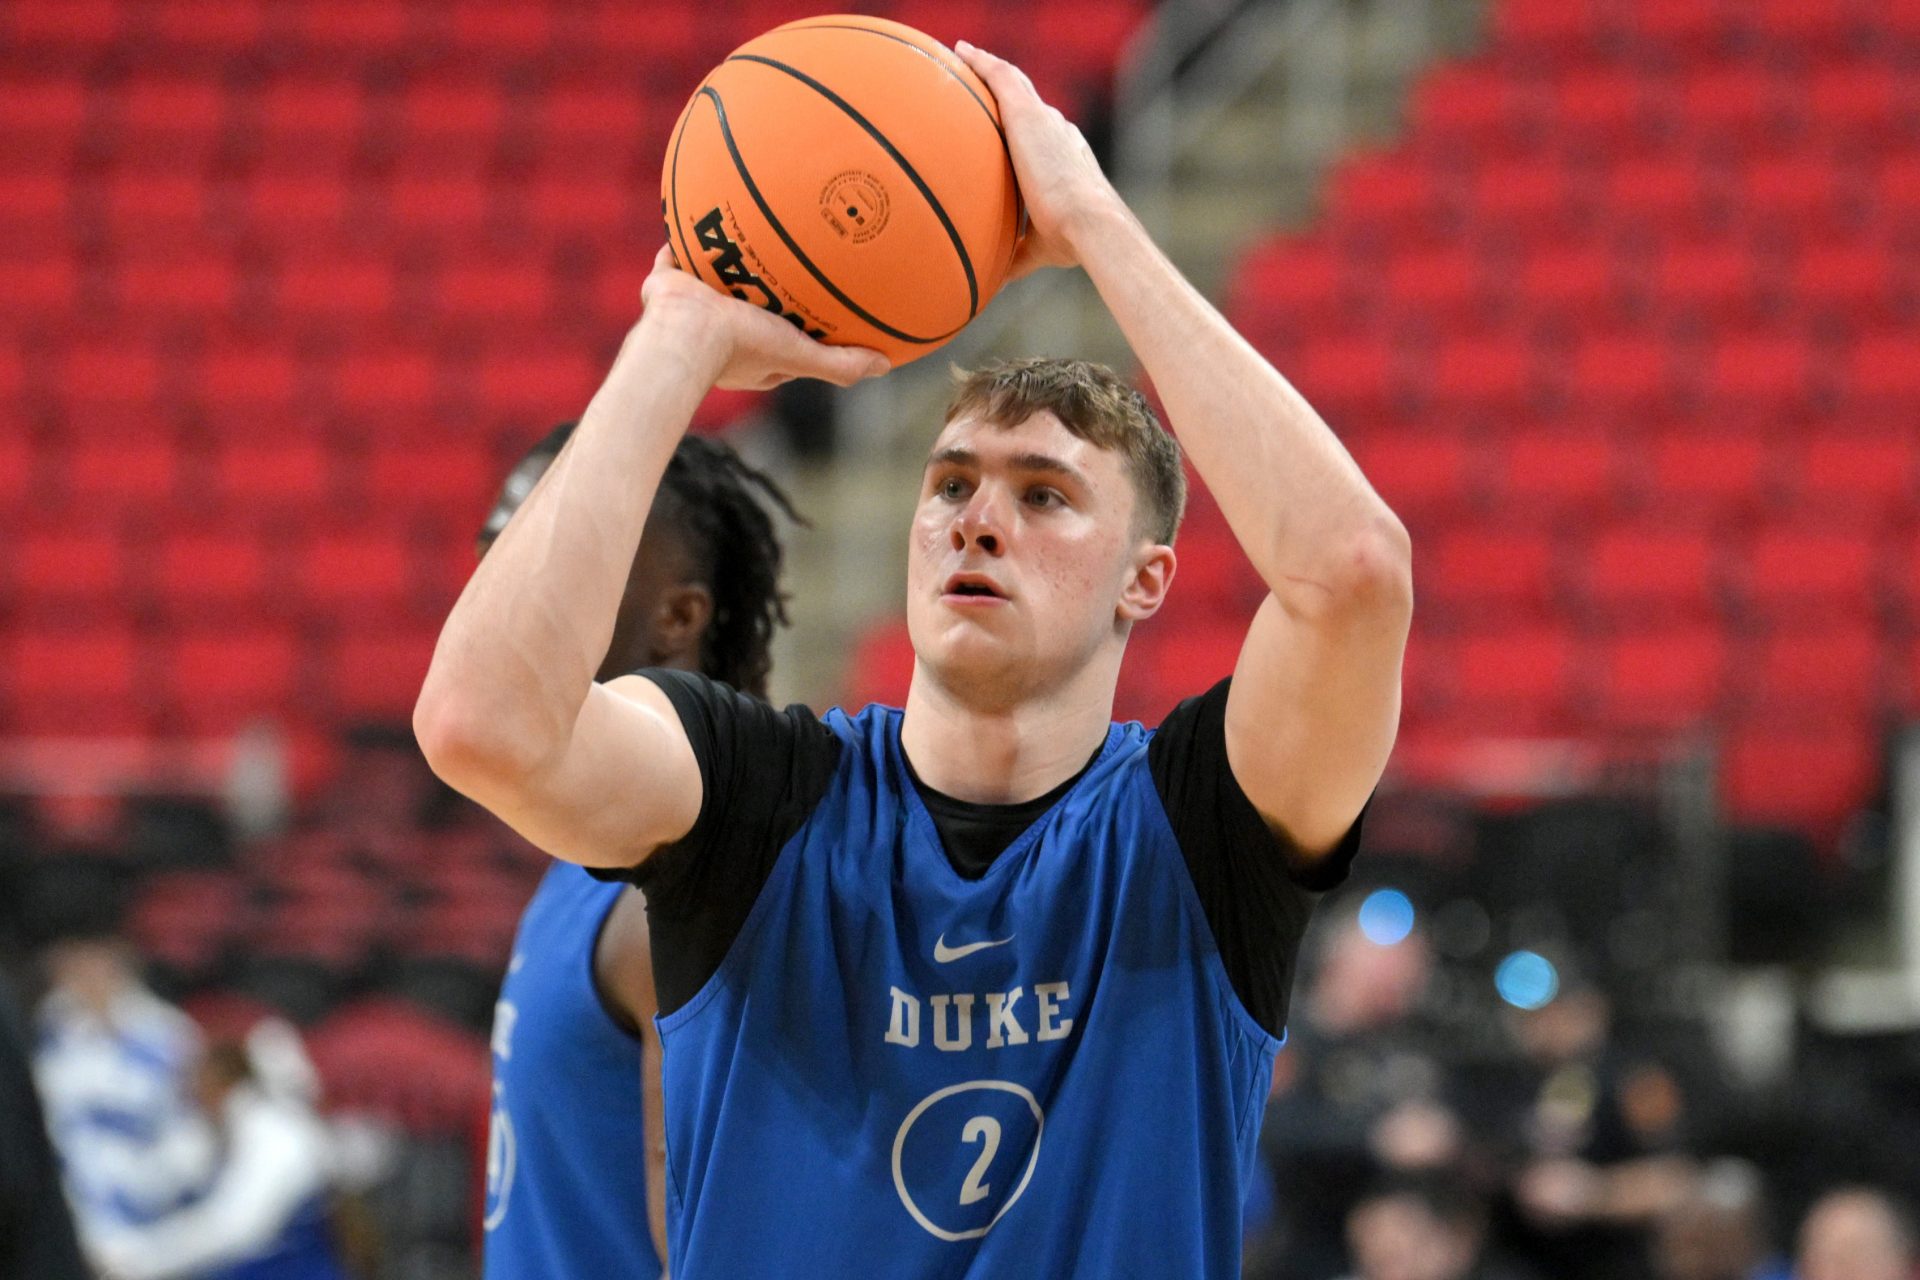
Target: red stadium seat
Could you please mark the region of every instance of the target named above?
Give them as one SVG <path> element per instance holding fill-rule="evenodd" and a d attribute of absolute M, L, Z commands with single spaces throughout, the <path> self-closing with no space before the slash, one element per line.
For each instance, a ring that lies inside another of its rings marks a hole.
<path fill-rule="evenodd" d="M 1757 153 L 1776 140 L 1784 126 L 1785 107 L 1779 84 L 1764 68 L 1746 63 L 1701 60 L 1686 74 L 1680 95 L 1680 116 L 1676 123 L 1696 137 L 1708 138 Z"/>
<path fill-rule="evenodd" d="M 1324 410 L 1337 414 L 1372 415 L 1391 407 L 1399 387 L 1399 344 L 1377 328 L 1364 328 L 1346 331 L 1316 330 L 1286 371 L 1308 399 Z"/>
<path fill-rule="evenodd" d="M 1598 423 L 1571 429 L 1519 429 L 1500 438 L 1492 470 L 1501 510 L 1584 517 L 1606 510 L 1618 501 L 1620 448 L 1610 432 Z"/>
<path fill-rule="evenodd" d="M 1528 99 L 1529 83 L 1501 73 L 1501 67 L 1481 60 L 1438 64 L 1413 86 L 1413 113 L 1419 135 L 1441 145 L 1460 148 L 1473 153 L 1509 151 L 1527 138 L 1535 113 Z"/>
<path fill-rule="evenodd" d="M 1672 401 L 1678 379 L 1677 355 L 1669 342 L 1643 331 L 1596 329 L 1577 336 L 1566 371 L 1568 398 L 1576 407 L 1587 411 L 1639 415 Z"/>
<path fill-rule="evenodd" d="M 485 442 L 467 434 L 445 439 L 417 438 L 374 441 L 366 459 L 365 494 L 376 511 L 441 509 L 476 530 L 483 520 L 505 466 L 497 462 Z"/>
<path fill-rule="evenodd" d="M 1537 370 L 1538 358 L 1532 348 L 1531 335 L 1524 332 L 1477 332 L 1469 331 L 1446 333 L 1436 344 L 1426 392 L 1433 402 L 1451 410 L 1498 418 L 1526 410 L 1540 392 Z"/>
<path fill-rule="evenodd" d="M 1747 608 L 1758 616 L 1770 618 L 1867 617 L 1874 611 L 1878 600 L 1876 588 L 1878 541 L 1870 530 L 1822 523 L 1791 523 L 1788 518 L 1761 528 L 1745 551 L 1739 578 L 1741 596 Z"/>
<path fill-rule="evenodd" d="M 1762 713 L 1736 727 L 1725 741 L 1720 770 L 1723 801 L 1730 816 L 1744 822 L 1796 826 L 1830 839 L 1843 823 L 1871 794 L 1880 772 L 1876 743 L 1861 723 L 1844 720 L 1821 721 L 1803 727 L 1781 724 L 1776 716 Z"/>
<path fill-rule="evenodd" d="M 336 714 L 346 721 L 365 720 L 406 723 L 420 692 L 438 635 L 437 622 L 364 628 L 338 638 L 323 654 L 324 683 Z M 451 598 L 441 602 L 440 613 L 451 606 Z"/>
<path fill-rule="evenodd" d="M 566 11 L 554 5 L 525 3 L 520 0 L 456 0 L 444 15 L 444 38 L 453 49 L 487 58 L 520 60 L 545 56 L 554 38 L 554 24 Z"/>
<path fill-rule="evenodd" d="M 390 341 L 379 344 L 346 349 L 331 374 L 331 384 L 341 408 L 382 419 L 402 416 L 418 418 L 429 414 L 443 394 L 439 361 L 427 350 Z"/>
<path fill-rule="evenodd" d="M 127 7 L 110 0 L 15 0 L 6 16 L 6 28 L 10 43 L 24 50 L 63 50 L 71 52 L 99 51 L 111 47 L 126 31 Z"/>
<path fill-rule="evenodd" d="M 214 456 L 214 488 L 225 503 L 234 508 L 283 514 L 307 511 L 329 498 L 333 487 L 333 459 L 320 439 L 256 440 L 237 436 L 222 443 Z"/>
<path fill-rule="evenodd" d="M 165 371 L 158 351 L 146 345 L 121 338 L 101 338 L 75 340 L 61 353 L 56 366 L 59 394 L 65 402 L 76 405 L 150 408 L 159 400 Z"/>
<path fill-rule="evenodd" d="M 1750 247 L 1723 235 L 1668 241 L 1660 249 L 1653 272 L 1654 305 L 1685 316 L 1718 323 L 1745 321 L 1758 314 L 1762 301 L 1760 268 Z"/>
<path fill-rule="evenodd" d="M 1608 219 L 1618 224 L 1641 231 L 1710 231 L 1723 200 L 1715 188 L 1714 175 L 1704 168 L 1698 155 L 1675 152 L 1623 156 L 1612 161 L 1604 173 L 1601 194 Z"/>
<path fill-rule="evenodd" d="M 1702 390 L 1718 404 L 1728 407 L 1764 405 L 1776 412 L 1797 410 L 1807 403 L 1812 394 L 1817 363 L 1813 343 L 1807 335 L 1789 330 L 1749 330 L 1718 333 L 1711 344 L 1702 379 Z"/>
<path fill-rule="evenodd" d="M 1911 406 L 1920 399 L 1920 361 L 1914 358 L 1920 333 L 1892 331 L 1866 335 L 1849 344 L 1843 357 L 1841 392 L 1844 398 L 1858 407 L 1911 411 Z"/>
<path fill-rule="evenodd" d="M 1395 233 L 1420 233 L 1436 225 L 1442 203 L 1435 173 L 1415 155 L 1397 152 L 1358 158 L 1347 162 L 1334 177 L 1331 201 L 1340 209 L 1342 222 L 1347 226 L 1372 227 Z"/>
<path fill-rule="evenodd" d="M 1464 435 L 1452 433 L 1420 433 L 1404 425 L 1394 425 L 1349 438 L 1346 443 L 1367 476 L 1389 505 L 1406 517 L 1417 519 L 1428 514 L 1459 510 L 1471 500 L 1480 470 L 1473 465 L 1473 451 Z"/>
<path fill-rule="evenodd" d="M 1558 155 L 1523 152 L 1508 156 L 1491 155 L 1475 163 L 1465 175 L 1466 217 L 1474 227 L 1503 233 L 1532 246 L 1546 240 L 1562 240 L 1581 218 L 1584 202 L 1575 174 Z"/>
<path fill-rule="evenodd" d="M 1538 529 L 1468 524 L 1415 542 L 1417 580 L 1422 610 L 1471 619 L 1512 615 L 1544 617 L 1552 612 L 1557 598 L 1558 552 L 1550 536 Z"/>
<path fill-rule="evenodd" d="M 50 700 L 91 709 L 106 701 L 131 701 L 136 697 L 143 671 L 138 637 L 130 625 L 104 623 L 97 626 L 50 625 L 31 629 L 16 629 L 5 636 L 6 676 L 17 704 L 30 700 Z M 90 727 L 83 713 L 77 713 L 65 729 L 72 734 L 86 734 Z"/>
<path fill-rule="evenodd" d="M 1413 246 L 1395 253 L 1387 262 L 1382 278 L 1386 297 L 1392 304 L 1424 316 L 1444 320 L 1459 318 L 1476 319 L 1485 313 L 1490 303 L 1489 286 L 1493 274 L 1469 245 L 1443 244 Z"/>
<path fill-rule="evenodd" d="M 1595 62 L 1570 69 L 1551 82 L 1551 110 L 1554 136 L 1576 147 L 1628 151 L 1643 146 L 1653 133 L 1656 122 L 1651 107 L 1648 78 L 1632 66 Z"/>
<path fill-rule="evenodd" d="M 11 551 L 6 560 L 8 594 L 17 606 L 33 612 L 62 611 L 76 604 L 98 604 L 115 601 L 125 593 L 128 577 L 128 539 L 111 523 L 68 521 L 14 530 L 9 540 Z"/>
<path fill-rule="evenodd" d="M 1584 665 L 1592 674 L 1590 693 L 1593 711 L 1601 725 L 1620 731 L 1677 734 L 1707 727 L 1724 706 L 1728 666 L 1726 641 L 1719 626 L 1699 623 L 1669 624 L 1654 622 L 1642 627 L 1612 631 L 1597 638 L 1587 653 Z"/>
<path fill-rule="evenodd" d="M 174 632 L 163 649 L 161 686 L 169 701 L 169 719 L 174 725 L 204 731 L 233 730 L 255 716 L 272 714 L 290 705 L 303 687 L 299 636 L 292 626 L 263 623 L 236 625 L 226 623 Z"/>
<path fill-rule="evenodd" d="M 523 342 L 513 347 L 497 347 L 482 353 L 478 371 L 478 400 L 489 414 L 528 415 L 555 421 L 578 412 L 587 404 L 605 372 L 599 361 L 577 345 L 559 346 Z"/>
<path fill-rule="evenodd" d="M 1911 299 L 1911 271 L 1887 244 L 1876 239 L 1809 242 L 1794 259 L 1790 286 L 1795 303 L 1850 326 L 1881 323 L 1891 317 L 1902 304 L 1903 295 Z"/>
<path fill-rule="evenodd" d="M 1471 631 L 1462 637 L 1454 654 L 1458 666 L 1454 682 L 1462 719 L 1482 731 L 1497 735 L 1525 736 L 1561 729 L 1572 719 L 1576 644 L 1570 631 L 1560 624 L 1542 622 Z"/>
<path fill-rule="evenodd" d="M 66 451 L 65 468 L 67 492 L 87 508 L 117 510 L 167 503 L 176 495 L 181 467 L 179 445 L 167 434 L 147 434 L 117 438 L 110 436 L 88 437 L 74 442 Z"/>
<path fill-rule="evenodd" d="M 496 256 L 464 255 L 443 265 L 432 290 L 442 321 L 463 325 L 516 327 L 522 330 L 535 330 L 551 319 L 557 308 L 547 262 L 537 255 L 518 254 Z M 629 308 L 637 314 L 637 288 Z"/>
<path fill-rule="evenodd" d="M 349 326 L 356 331 L 383 324 L 394 316 L 399 289 L 397 264 L 384 254 L 328 254 L 292 258 L 282 264 L 278 274 L 277 299 L 280 309 L 293 325 Z"/>
<path fill-rule="evenodd" d="M 1603 242 L 1542 238 L 1527 245 L 1515 283 L 1521 303 L 1546 316 L 1568 314 L 1587 324 L 1617 316 L 1624 300 L 1623 281 L 1614 250 Z"/>
<path fill-rule="evenodd" d="M 1832 513 L 1835 517 L 1858 516 L 1893 519 L 1912 515 L 1920 488 L 1920 439 L 1908 424 L 1890 424 L 1884 427 L 1820 428 L 1806 434 L 1788 454 L 1785 467 L 1795 505 L 1805 509 Z"/>
<path fill-rule="evenodd" d="M 190 53 L 212 52 L 228 57 L 252 53 L 263 47 L 268 33 L 267 7 L 254 0 L 151 0 L 146 17 L 146 34 L 157 43 Z"/>
<path fill-rule="evenodd" d="M 1577 564 L 1584 606 L 1594 617 L 1622 619 L 1702 620 L 1714 616 L 1719 608 L 1718 585 L 1719 548 L 1707 529 L 1690 523 L 1652 523 L 1624 524 L 1600 531 Z"/>
<path fill-rule="evenodd" d="M 349 202 L 354 190 L 343 176 L 329 172 L 285 171 L 272 167 L 255 172 L 243 183 L 242 194 L 249 234 L 264 244 L 290 251 L 310 244 L 331 242 L 342 235 L 349 222 Z"/>
<path fill-rule="evenodd" d="M 1900 74 L 1889 60 L 1832 59 L 1812 68 L 1804 90 L 1812 128 L 1820 135 L 1846 143 L 1879 146 L 1886 138 L 1896 135 L 1913 110 L 1913 94 L 1902 84 Z M 1833 12 L 1834 6 L 1801 4 L 1796 1 L 1775 7 L 1805 13 Z"/>
<path fill-rule="evenodd" d="M 233 315 L 242 289 L 238 263 L 226 253 L 171 251 L 130 257 L 120 262 L 116 268 L 119 302 L 124 311 L 135 317 L 212 320 Z"/>
<path fill-rule="evenodd" d="M 342 609 L 373 612 L 398 610 L 405 602 L 412 587 L 413 552 L 403 530 L 389 526 L 372 526 L 349 530 L 313 533 L 297 551 L 292 565 L 296 590 L 315 612 L 329 616 Z"/>
<path fill-rule="evenodd" d="M 1772 628 L 1757 638 L 1750 664 L 1743 664 L 1750 673 L 1746 697 L 1754 710 L 1790 715 L 1837 715 L 1864 722 L 1879 701 L 1882 685 L 1882 640 L 1877 627 L 1862 621 L 1824 619 L 1800 625 Z"/>
<path fill-rule="evenodd" d="M 1604 7 L 1595 0 L 1507 0 L 1493 8 L 1491 16 L 1496 43 L 1517 52 L 1548 56 L 1577 57 L 1588 53 L 1609 29 Z"/>
<path fill-rule="evenodd" d="M 494 211 L 495 197 L 486 175 L 475 172 L 433 172 L 410 166 L 395 173 L 389 190 L 387 214 L 396 233 L 408 240 L 453 240 L 478 234 Z"/>
<path fill-rule="evenodd" d="M 190 381 L 202 403 L 256 412 L 279 413 L 292 409 L 301 390 L 301 371 L 298 350 L 290 343 L 222 338 L 211 343 L 203 353 Z"/>
<path fill-rule="evenodd" d="M 273 556 L 260 533 L 242 526 L 208 526 L 172 530 L 161 537 L 150 555 L 149 586 L 163 607 L 195 615 L 222 608 L 246 611 L 264 605 L 275 582 L 271 574 Z"/>
<path fill-rule="evenodd" d="M 1647 453 L 1644 476 L 1649 509 L 1657 515 L 1682 519 L 1736 515 L 1757 510 L 1768 502 L 1773 454 L 1768 441 L 1750 430 L 1719 428 L 1670 431 L 1657 435 Z"/>

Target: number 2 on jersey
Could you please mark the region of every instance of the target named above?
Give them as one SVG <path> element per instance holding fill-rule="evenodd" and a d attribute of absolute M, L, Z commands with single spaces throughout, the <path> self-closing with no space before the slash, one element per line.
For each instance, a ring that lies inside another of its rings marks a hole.
<path fill-rule="evenodd" d="M 963 1185 L 959 1200 L 961 1205 L 969 1205 L 984 1199 L 990 1192 L 990 1186 L 981 1181 L 997 1152 L 1001 1137 L 1001 1125 L 990 1116 L 976 1116 L 968 1121 L 962 1132 L 962 1143 L 971 1143 L 984 1140 L 982 1150 Z"/>

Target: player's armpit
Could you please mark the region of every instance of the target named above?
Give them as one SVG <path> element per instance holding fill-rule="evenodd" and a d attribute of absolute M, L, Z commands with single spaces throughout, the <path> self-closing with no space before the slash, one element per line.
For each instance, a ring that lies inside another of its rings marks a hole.
<path fill-rule="evenodd" d="M 1343 606 L 1304 615 L 1287 610 L 1272 594 L 1263 602 L 1243 644 L 1226 706 L 1226 749 L 1236 781 L 1268 823 L 1308 858 L 1321 856 L 1335 848 L 1359 815 L 1378 782 L 1395 739 L 1399 717 L 1401 664 L 1411 616 L 1411 589 L 1403 573 L 1389 572 Z"/>
<path fill-rule="evenodd" d="M 452 787 L 484 806 L 550 855 L 591 868 L 636 866 L 657 849 L 688 834 L 699 814 L 703 791 L 701 773 L 676 710 L 656 684 L 640 675 L 592 685 L 562 750 L 543 760 L 499 762 L 462 756 L 458 733 L 419 735 L 430 765 Z"/>

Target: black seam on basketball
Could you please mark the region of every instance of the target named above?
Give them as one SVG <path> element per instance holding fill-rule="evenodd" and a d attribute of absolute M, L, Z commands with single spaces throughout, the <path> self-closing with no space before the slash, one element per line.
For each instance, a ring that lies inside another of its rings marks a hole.
<path fill-rule="evenodd" d="M 889 336 L 914 344 L 931 344 L 943 342 L 959 329 L 933 337 L 911 335 L 886 324 L 858 305 L 813 264 L 779 221 L 751 178 L 739 152 L 728 123 L 723 102 L 715 89 L 703 85 L 698 94 L 712 99 L 723 139 L 737 172 L 748 192 L 769 224 L 796 259 L 822 287 L 862 320 Z"/>
<path fill-rule="evenodd" d="M 776 30 L 840 30 L 860 32 L 900 43 L 932 61 L 950 76 L 974 99 L 1004 142 L 1005 138 L 1004 128 L 991 109 L 967 81 L 942 60 L 917 44 L 900 36 L 866 27 L 835 23 L 815 22 L 792 28 L 784 27 Z"/>
<path fill-rule="evenodd" d="M 766 66 L 790 75 L 825 97 L 870 135 L 887 153 L 918 190 L 944 229 L 961 264 L 969 290 L 969 320 L 978 313 L 979 295 L 977 280 L 964 242 L 943 207 L 927 185 L 906 159 L 882 133 L 850 104 L 825 85 L 793 67 L 761 55 L 735 54 L 728 61 L 746 61 Z"/>
<path fill-rule="evenodd" d="M 685 130 L 691 119 L 691 107 L 683 113 L 675 130 L 671 160 L 669 166 L 669 201 L 671 208 L 671 233 L 678 234 L 682 251 L 681 264 L 697 280 L 701 279 L 698 259 L 691 253 L 686 241 L 680 216 L 677 197 L 678 157 Z"/>

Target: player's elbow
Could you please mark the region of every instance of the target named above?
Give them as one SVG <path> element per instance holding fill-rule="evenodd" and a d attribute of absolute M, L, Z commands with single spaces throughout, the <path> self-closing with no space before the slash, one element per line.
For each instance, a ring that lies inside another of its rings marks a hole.
<path fill-rule="evenodd" d="M 430 768 L 443 782 L 468 797 L 485 802 L 485 797 L 514 779 L 528 777 L 538 766 L 540 756 L 530 748 L 537 740 L 530 735 L 514 734 L 497 708 L 491 708 L 430 673 L 413 711 L 412 725 L 416 740 Z"/>
<path fill-rule="evenodd" d="M 1405 627 L 1410 624 L 1413 602 L 1411 539 L 1402 522 L 1384 507 L 1351 532 L 1326 545 L 1319 565 L 1282 598 L 1293 614 L 1306 620 L 1349 626 L 1362 619 L 1369 625 Z"/>

